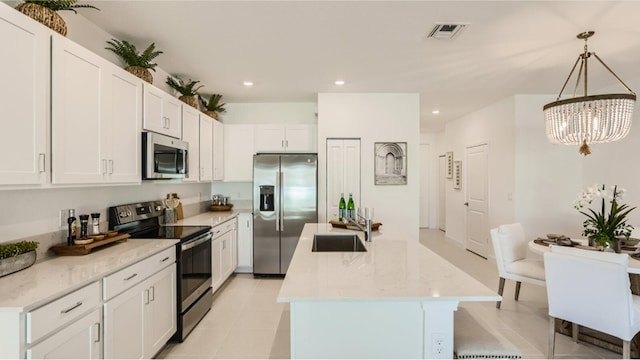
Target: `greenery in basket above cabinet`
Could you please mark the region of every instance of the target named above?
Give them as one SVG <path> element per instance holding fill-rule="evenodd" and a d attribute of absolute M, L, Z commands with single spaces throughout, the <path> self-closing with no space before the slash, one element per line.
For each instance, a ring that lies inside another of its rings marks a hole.
<path fill-rule="evenodd" d="M 65 10 L 72 11 L 77 14 L 76 8 L 89 8 L 97 10 L 101 9 L 89 4 L 77 4 L 77 0 L 25 0 L 15 7 L 17 10 L 64 36 L 67 34 L 67 29 L 65 21 L 55 12 Z"/>
<path fill-rule="evenodd" d="M 153 77 L 149 70 L 155 71 L 157 64 L 152 62 L 157 56 L 164 52 L 155 50 L 155 43 L 151 43 L 145 50 L 141 52 L 137 50 L 135 46 L 125 40 L 120 41 L 116 39 L 112 39 L 106 43 L 112 47 L 106 47 L 105 49 L 112 51 L 122 59 L 127 65 L 126 70 L 145 81 L 152 84 L 153 82 Z"/>
<path fill-rule="evenodd" d="M 205 110 L 203 112 L 214 119 L 218 120 L 218 114 L 226 112 L 226 109 L 223 107 L 227 104 L 221 103 L 222 95 L 220 94 L 212 94 L 207 102 L 206 99 L 199 95 L 200 102 Z"/>
<path fill-rule="evenodd" d="M 179 99 L 189 105 L 197 109 L 198 109 L 198 95 L 197 91 L 205 85 L 200 85 L 196 86 L 200 81 L 190 79 L 187 81 L 185 81 L 177 75 L 172 76 L 168 76 L 166 82 L 170 87 L 182 95 L 179 98 Z"/>

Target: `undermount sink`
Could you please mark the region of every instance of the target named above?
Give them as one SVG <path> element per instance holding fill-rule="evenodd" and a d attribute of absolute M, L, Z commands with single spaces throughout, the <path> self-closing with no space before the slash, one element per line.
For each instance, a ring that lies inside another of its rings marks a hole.
<path fill-rule="evenodd" d="M 367 250 L 359 238 L 356 234 L 314 234 L 312 252 L 366 252 Z"/>

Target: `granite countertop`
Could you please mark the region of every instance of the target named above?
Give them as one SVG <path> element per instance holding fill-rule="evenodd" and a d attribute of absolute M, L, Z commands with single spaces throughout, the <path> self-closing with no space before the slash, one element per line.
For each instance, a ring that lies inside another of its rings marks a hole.
<path fill-rule="evenodd" d="M 251 213 L 252 211 L 248 209 L 244 210 L 240 208 L 239 210 L 223 211 L 211 211 L 203 213 L 180 220 L 176 221 L 174 225 L 204 225 L 215 226 L 220 224 L 235 217 L 241 213 Z"/>
<path fill-rule="evenodd" d="M 285 302 L 311 300 L 383 300 L 431 301 L 456 299 L 462 301 L 497 301 L 502 299 L 497 293 L 470 276 L 418 242 L 402 240 L 392 234 L 373 231 L 373 242 L 363 242 L 368 252 L 312 252 L 313 235 L 317 233 L 355 233 L 350 230 L 332 228 L 330 224 L 306 224 L 301 235 L 278 297 L 278 302 Z M 363 232 L 358 232 L 360 239 L 364 239 Z"/>
<path fill-rule="evenodd" d="M 26 269 L 0 278 L 0 311 L 23 311 L 32 309 L 70 292 L 100 279 L 105 276 L 128 266 L 175 245 L 179 240 L 160 240 L 156 239 L 148 240 L 137 239 L 124 242 L 118 242 L 87 255 L 81 256 L 58 256 L 38 263 Z"/>

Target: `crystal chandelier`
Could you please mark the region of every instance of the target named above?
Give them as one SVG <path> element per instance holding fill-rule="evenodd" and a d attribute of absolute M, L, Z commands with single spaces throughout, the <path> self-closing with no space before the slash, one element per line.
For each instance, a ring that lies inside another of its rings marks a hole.
<path fill-rule="evenodd" d="M 570 145 L 581 145 L 579 152 L 585 156 L 591 153 L 589 144 L 612 142 L 623 138 L 629 133 L 636 95 L 594 52 L 587 52 L 587 39 L 593 35 L 594 31 L 587 31 L 577 35 L 577 38 L 585 40 L 584 52 L 579 55 L 556 100 L 543 107 L 547 137 L 552 143 Z M 630 93 L 618 94 L 588 95 L 587 90 L 588 80 L 587 75 L 588 59 L 592 54 L 626 89 Z M 580 65 L 573 94 L 573 98 L 560 100 L 563 92 L 575 70 L 579 62 Z M 584 83 L 584 95 L 580 97 L 575 97 L 582 78 Z"/>

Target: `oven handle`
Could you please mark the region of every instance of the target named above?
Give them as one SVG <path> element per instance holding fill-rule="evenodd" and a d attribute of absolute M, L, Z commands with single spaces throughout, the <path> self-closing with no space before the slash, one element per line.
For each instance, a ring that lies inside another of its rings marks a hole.
<path fill-rule="evenodd" d="M 187 242 L 181 245 L 181 250 L 184 251 L 192 248 L 203 243 L 212 239 L 213 235 L 210 231 L 208 233 L 202 236 Z"/>

